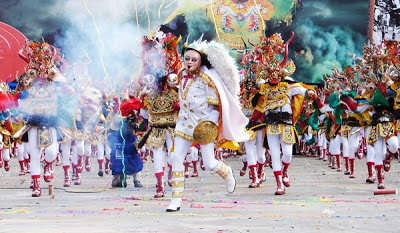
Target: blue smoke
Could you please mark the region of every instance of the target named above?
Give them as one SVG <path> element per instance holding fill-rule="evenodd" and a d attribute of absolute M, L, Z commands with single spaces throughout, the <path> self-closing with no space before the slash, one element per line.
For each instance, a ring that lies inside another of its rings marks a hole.
<path fill-rule="evenodd" d="M 295 61 L 296 67 L 296 72 L 292 75 L 295 80 L 307 82 L 322 82 L 323 76 L 325 74 L 331 74 L 333 69 L 333 64 L 340 68 L 351 64 L 352 60 L 348 53 L 354 53 L 358 56 L 362 55 L 363 46 L 366 42 L 366 36 L 353 30 L 346 26 L 338 26 L 336 25 L 323 27 L 315 25 L 310 19 L 303 19 L 295 22 L 294 29 L 296 36 L 301 38 L 301 45 L 302 49 L 292 53 L 291 57 Z"/>

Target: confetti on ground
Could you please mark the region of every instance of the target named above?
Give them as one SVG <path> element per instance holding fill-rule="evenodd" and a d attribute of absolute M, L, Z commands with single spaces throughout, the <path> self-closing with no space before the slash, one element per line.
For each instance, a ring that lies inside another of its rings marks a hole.
<path fill-rule="evenodd" d="M 204 206 L 200 204 L 194 204 L 190 205 L 190 208 L 204 208 Z"/>
<path fill-rule="evenodd" d="M 30 212 L 24 209 L 17 209 L 13 210 L 12 208 L 8 208 L 6 209 L 0 209 L 0 213 L 30 213 Z"/>
<path fill-rule="evenodd" d="M 211 206 L 211 208 L 215 208 L 226 209 L 235 208 L 236 206 L 237 205 L 233 206 Z"/>

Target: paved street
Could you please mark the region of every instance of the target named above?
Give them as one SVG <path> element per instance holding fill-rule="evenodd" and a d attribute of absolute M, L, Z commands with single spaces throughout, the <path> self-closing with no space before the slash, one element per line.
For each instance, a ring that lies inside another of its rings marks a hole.
<path fill-rule="evenodd" d="M 400 201 L 398 195 L 373 195 L 377 184 L 365 184 L 367 173 L 365 160 L 356 160 L 356 178 L 352 179 L 340 172 L 327 167 L 327 163 L 310 157 L 294 156 L 289 172 L 291 179 L 291 187 L 286 189 L 286 194 L 282 196 L 274 196 L 276 185 L 271 168 L 267 168 L 267 181 L 259 188 L 249 189 L 248 174 L 240 178 L 239 171 L 242 164 L 239 157 L 228 158 L 224 161 L 233 167 L 238 184 L 235 193 L 231 195 L 226 194 L 224 182 L 218 175 L 200 170 L 200 176 L 196 178 L 189 177 L 186 181 L 185 199 L 181 211 L 174 213 L 165 212 L 172 191 L 168 186 L 166 198 L 154 199 L 156 181 L 152 172 L 153 168 L 151 161 L 145 164 L 141 177 L 143 188 L 133 188 L 132 179 L 128 179 L 128 187 L 124 189 L 111 188 L 111 175 L 98 176 L 96 159 L 92 158 L 92 173 L 82 172 L 82 185 L 64 188 L 62 167 L 55 167 L 56 178 L 50 183 L 45 183 L 42 178 L 42 197 L 32 199 L 29 187 L 31 175 L 18 176 L 19 166 L 16 158 L 12 158 L 12 167 L 9 173 L 0 168 L 0 232 L 182 232 L 369 232 L 378 231 L 387 232 L 400 232 Z M 399 185 L 400 174 L 398 161 L 394 159 L 391 172 L 385 174 L 386 189 L 396 189 Z M 54 195 L 48 195 L 48 184 L 55 185 Z"/>

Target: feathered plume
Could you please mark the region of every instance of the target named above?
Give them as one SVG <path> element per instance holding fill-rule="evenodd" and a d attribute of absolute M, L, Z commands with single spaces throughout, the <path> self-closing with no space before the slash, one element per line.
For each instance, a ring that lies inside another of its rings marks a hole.
<path fill-rule="evenodd" d="M 207 46 L 206 51 L 207 57 L 213 68 L 214 68 L 221 78 L 221 79 L 231 93 L 234 98 L 237 99 L 239 98 L 240 88 L 240 79 L 239 72 L 234 59 L 230 56 L 228 51 L 223 44 L 219 43 L 215 41 L 211 41 Z"/>

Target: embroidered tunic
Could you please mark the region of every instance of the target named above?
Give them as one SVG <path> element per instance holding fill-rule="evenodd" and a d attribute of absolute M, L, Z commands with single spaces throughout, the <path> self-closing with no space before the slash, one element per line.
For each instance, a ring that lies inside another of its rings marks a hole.
<path fill-rule="evenodd" d="M 145 135 L 149 135 L 142 138 L 139 143 L 139 147 L 145 143 L 150 147 L 157 148 L 163 146 L 167 137 L 167 129 L 173 139 L 174 133 L 173 127 L 174 129 L 178 116 L 178 112 L 173 108 L 175 103 L 178 101 L 178 94 L 174 89 L 169 88 L 164 92 L 156 92 L 152 94 L 145 98 L 144 105 L 149 111 L 148 119 L 148 123 L 150 128 Z"/>
<path fill-rule="evenodd" d="M 260 88 L 259 92 L 262 96 L 262 99 L 254 109 L 257 110 L 265 114 L 264 121 L 267 125 L 267 129 L 266 134 L 282 134 L 282 141 L 289 144 L 294 144 L 296 140 L 295 133 L 295 129 L 293 125 L 292 116 L 293 111 L 291 104 L 292 97 L 296 95 L 304 95 L 307 89 L 301 86 L 292 86 L 285 82 L 281 82 L 277 85 L 271 85 L 268 83 L 263 84 Z"/>
<path fill-rule="evenodd" d="M 208 75 L 203 72 L 204 66 L 201 70 L 191 75 L 187 74 L 186 71 L 179 73 L 179 81 L 180 79 L 179 91 L 180 109 L 175 130 L 175 134 L 189 140 L 193 140 L 193 133 L 196 126 L 203 121 L 211 121 L 218 125 L 219 117 L 219 111 L 214 110 L 214 105 L 219 105 L 219 100 L 217 91 L 215 86 Z"/>
<path fill-rule="evenodd" d="M 54 82 L 50 82 L 43 80 L 36 79 L 33 83 L 31 87 L 27 90 L 28 94 L 27 98 L 21 99 L 19 101 L 19 110 L 29 116 L 27 124 L 31 126 L 36 126 L 57 127 L 57 99 L 58 97 L 57 92 L 57 88 Z"/>

